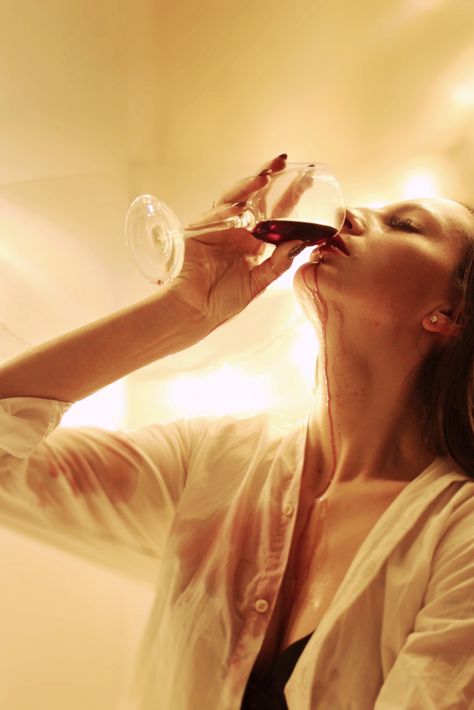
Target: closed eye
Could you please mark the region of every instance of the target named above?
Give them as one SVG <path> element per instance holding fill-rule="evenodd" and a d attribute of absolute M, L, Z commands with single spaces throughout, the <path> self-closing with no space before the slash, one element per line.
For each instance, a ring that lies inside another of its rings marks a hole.
<path fill-rule="evenodd" d="M 411 218 L 401 218 L 395 215 L 391 215 L 386 221 L 386 224 L 389 226 L 400 229 L 404 231 L 419 233 L 423 232 L 417 224 L 415 224 Z"/>

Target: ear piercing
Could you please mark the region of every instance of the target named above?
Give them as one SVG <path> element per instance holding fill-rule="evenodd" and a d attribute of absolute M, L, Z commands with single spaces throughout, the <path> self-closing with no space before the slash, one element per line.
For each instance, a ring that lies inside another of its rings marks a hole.
<path fill-rule="evenodd" d="M 438 323 L 438 317 L 435 315 L 433 315 L 430 319 L 430 321 L 433 325 L 434 324 Z"/>

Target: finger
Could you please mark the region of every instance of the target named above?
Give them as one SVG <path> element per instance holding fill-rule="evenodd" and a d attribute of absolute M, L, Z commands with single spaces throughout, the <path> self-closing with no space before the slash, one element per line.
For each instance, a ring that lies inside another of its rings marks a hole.
<path fill-rule="evenodd" d="M 298 203 L 305 191 L 306 191 L 314 184 L 314 177 L 310 174 L 304 174 L 299 176 L 287 187 L 273 207 L 271 217 L 280 219 L 289 215 Z"/>
<path fill-rule="evenodd" d="M 313 178 L 308 175 L 301 175 L 296 178 L 286 189 L 272 208 L 270 213 L 267 209 L 267 195 L 272 186 L 271 181 L 258 192 L 257 199 L 257 203 L 261 211 L 272 218 L 282 218 L 289 215 L 295 205 L 299 200 L 304 191 L 310 187 L 313 183 Z M 305 183 L 302 182 L 300 189 L 297 189 L 298 181 L 305 179 Z"/>
<path fill-rule="evenodd" d="M 203 213 L 188 224 L 188 228 L 193 227 L 204 226 L 213 223 L 221 222 L 227 218 L 241 214 L 246 206 L 246 201 L 241 201 L 233 204 L 229 204 L 225 203 L 217 206 Z"/>
<path fill-rule="evenodd" d="M 270 172 L 266 172 L 262 171 L 259 175 L 252 176 L 242 179 L 222 194 L 215 203 L 215 206 L 232 203 L 248 199 L 252 194 L 263 187 L 270 182 Z"/>
<path fill-rule="evenodd" d="M 269 170 L 273 173 L 278 172 L 282 170 L 286 167 L 287 156 L 286 152 L 269 161 L 265 163 L 265 164 L 261 166 L 259 172 Z"/>
<path fill-rule="evenodd" d="M 291 267 L 294 257 L 290 257 L 289 253 L 298 246 L 306 244 L 300 240 L 292 240 L 276 247 L 269 258 L 265 259 L 264 261 L 253 268 L 250 272 L 250 287 L 252 298 L 261 292 Z"/>
<path fill-rule="evenodd" d="M 279 172 L 286 167 L 287 154 L 283 154 L 265 163 L 259 170 L 257 175 L 248 177 L 241 180 L 222 194 L 214 203 L 215 206 L 222 204 L 235 202 L 246 199 L 255 192 L 261 189 L 270 182 L 270 175 Z"/>

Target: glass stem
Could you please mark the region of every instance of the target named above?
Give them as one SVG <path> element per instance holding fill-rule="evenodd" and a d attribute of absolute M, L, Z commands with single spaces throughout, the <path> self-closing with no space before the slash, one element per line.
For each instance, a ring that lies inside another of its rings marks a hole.
<path fill-rule="evenodd" d="M 186 226 L 184 229 L 184 237 L 194 237 L 213 232 L 227 229 L 238 228 L 243 228 L 251 230 L 255 225 L 256 221 L 252 212 L 248 209 L 238 215 L 231 216 L 221 220 L 199 224 L 199 223 Z"/>

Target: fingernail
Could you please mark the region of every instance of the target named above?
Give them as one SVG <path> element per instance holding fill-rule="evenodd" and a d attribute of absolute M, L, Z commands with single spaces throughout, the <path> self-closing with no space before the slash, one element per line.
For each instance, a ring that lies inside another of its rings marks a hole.
<path fill-rule="evenodd" d="M 261 176 L 266 176 L 271 174 L 271 169 L 267 169 L 265 170 L 264 170 L 257 175 Z"/>
<path fill-rule="evenodd" d="M 298 245 L 289 251 L 288 256 L 291 258 L 293 258 L 299 254 L 308 246 L 310 246 L 305 242 L 301 243 L 303 244 Z"/>
<path fill-rule="evenodd" d="M 278 157 L 286 160 L 288 157 L 289 156 L 285 153 L 283 153 L 278 156 Z"/>

